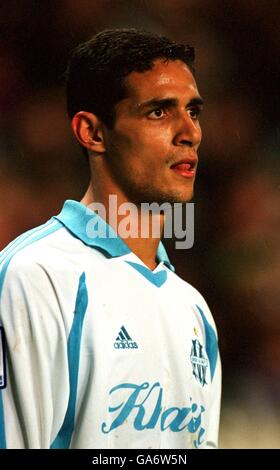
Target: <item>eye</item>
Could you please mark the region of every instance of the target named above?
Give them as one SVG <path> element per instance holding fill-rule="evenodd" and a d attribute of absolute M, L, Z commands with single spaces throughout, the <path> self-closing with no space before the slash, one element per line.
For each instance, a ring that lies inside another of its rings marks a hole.
<path fill-rule="evenodd" d="M 148 114 L 148 115 L 150 119 L 159 119 L 161 118 L 166 114 L 164 108 L 157 108 L 153 110 Z"/>
<path fill-rule="evenodd" d="M 200 108 L 196 107 L 193 106 L 188 109 L 189 116 L 194 120 L 198 120 L 199 116 L 200 116 L 201 110 Z"/>

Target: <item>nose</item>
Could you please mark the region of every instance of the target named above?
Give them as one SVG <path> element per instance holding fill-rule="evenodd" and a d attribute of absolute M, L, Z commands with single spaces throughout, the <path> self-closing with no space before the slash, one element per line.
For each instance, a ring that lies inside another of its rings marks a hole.
<path fill-rule="evenodd" d="M 191 147 L 198 148 L 201 142 L 202 136 L 201 128 L 198 120 L 193 118 L 186 112 L 178 119 L 178 123 L 175 130 L 175 134 L 173 140 L 173 144 L 177 146 L 186 146 Z"/>

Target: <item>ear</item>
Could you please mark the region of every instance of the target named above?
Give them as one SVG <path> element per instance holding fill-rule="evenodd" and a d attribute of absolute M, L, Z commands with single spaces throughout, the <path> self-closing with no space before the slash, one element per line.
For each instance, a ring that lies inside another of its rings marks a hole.
<path fill-rule="evenodd" d="M 72 130 L 75 136 L 81 145 L 87 149 L 91 153 L 103 153 L 106 151 L 104 142 L 103 127 L 101 122 L 99 118 L 94 114 L 84 111 L 80 111 L 73 117 L 72 122 Z"/>

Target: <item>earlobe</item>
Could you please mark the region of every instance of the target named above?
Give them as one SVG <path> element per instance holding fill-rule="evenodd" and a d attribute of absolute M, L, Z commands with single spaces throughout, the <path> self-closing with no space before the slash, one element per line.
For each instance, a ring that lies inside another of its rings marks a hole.
<path fill-rule="evenodd" d="M 105 148 L 103 133 L 103 127 L 101 122 L 99 118 L 94 114 L 84 111 L 80 111 L 73 117 L 72 122 L 72 130 L 76 138 L 82 146 L 86 148 L 89 152 L 96 153 L 104 153 L 106 149 Z"/>

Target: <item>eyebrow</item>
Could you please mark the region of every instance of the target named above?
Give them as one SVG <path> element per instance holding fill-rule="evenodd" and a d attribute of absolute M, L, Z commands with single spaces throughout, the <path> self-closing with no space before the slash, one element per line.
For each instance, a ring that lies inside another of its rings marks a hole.
<path fill-rule="evenodd" d="M 179 102 L 180 101 L 176 98 L 170 98 L 166 97 L 168 98 L 161 98 L 163 99 L 156 98 L 146 101 L 142 103 L 138 104 L 137 109 L 141 111 L 142 110 L 146 108 L 154 107 L 158 107 L 167 108 L 178 106 Z M 196 106 L 200 106 L 202 107 L 204 103 L 203 99 L 200 96 L 192 98 L 187 104 L 187 107 Z"/>

